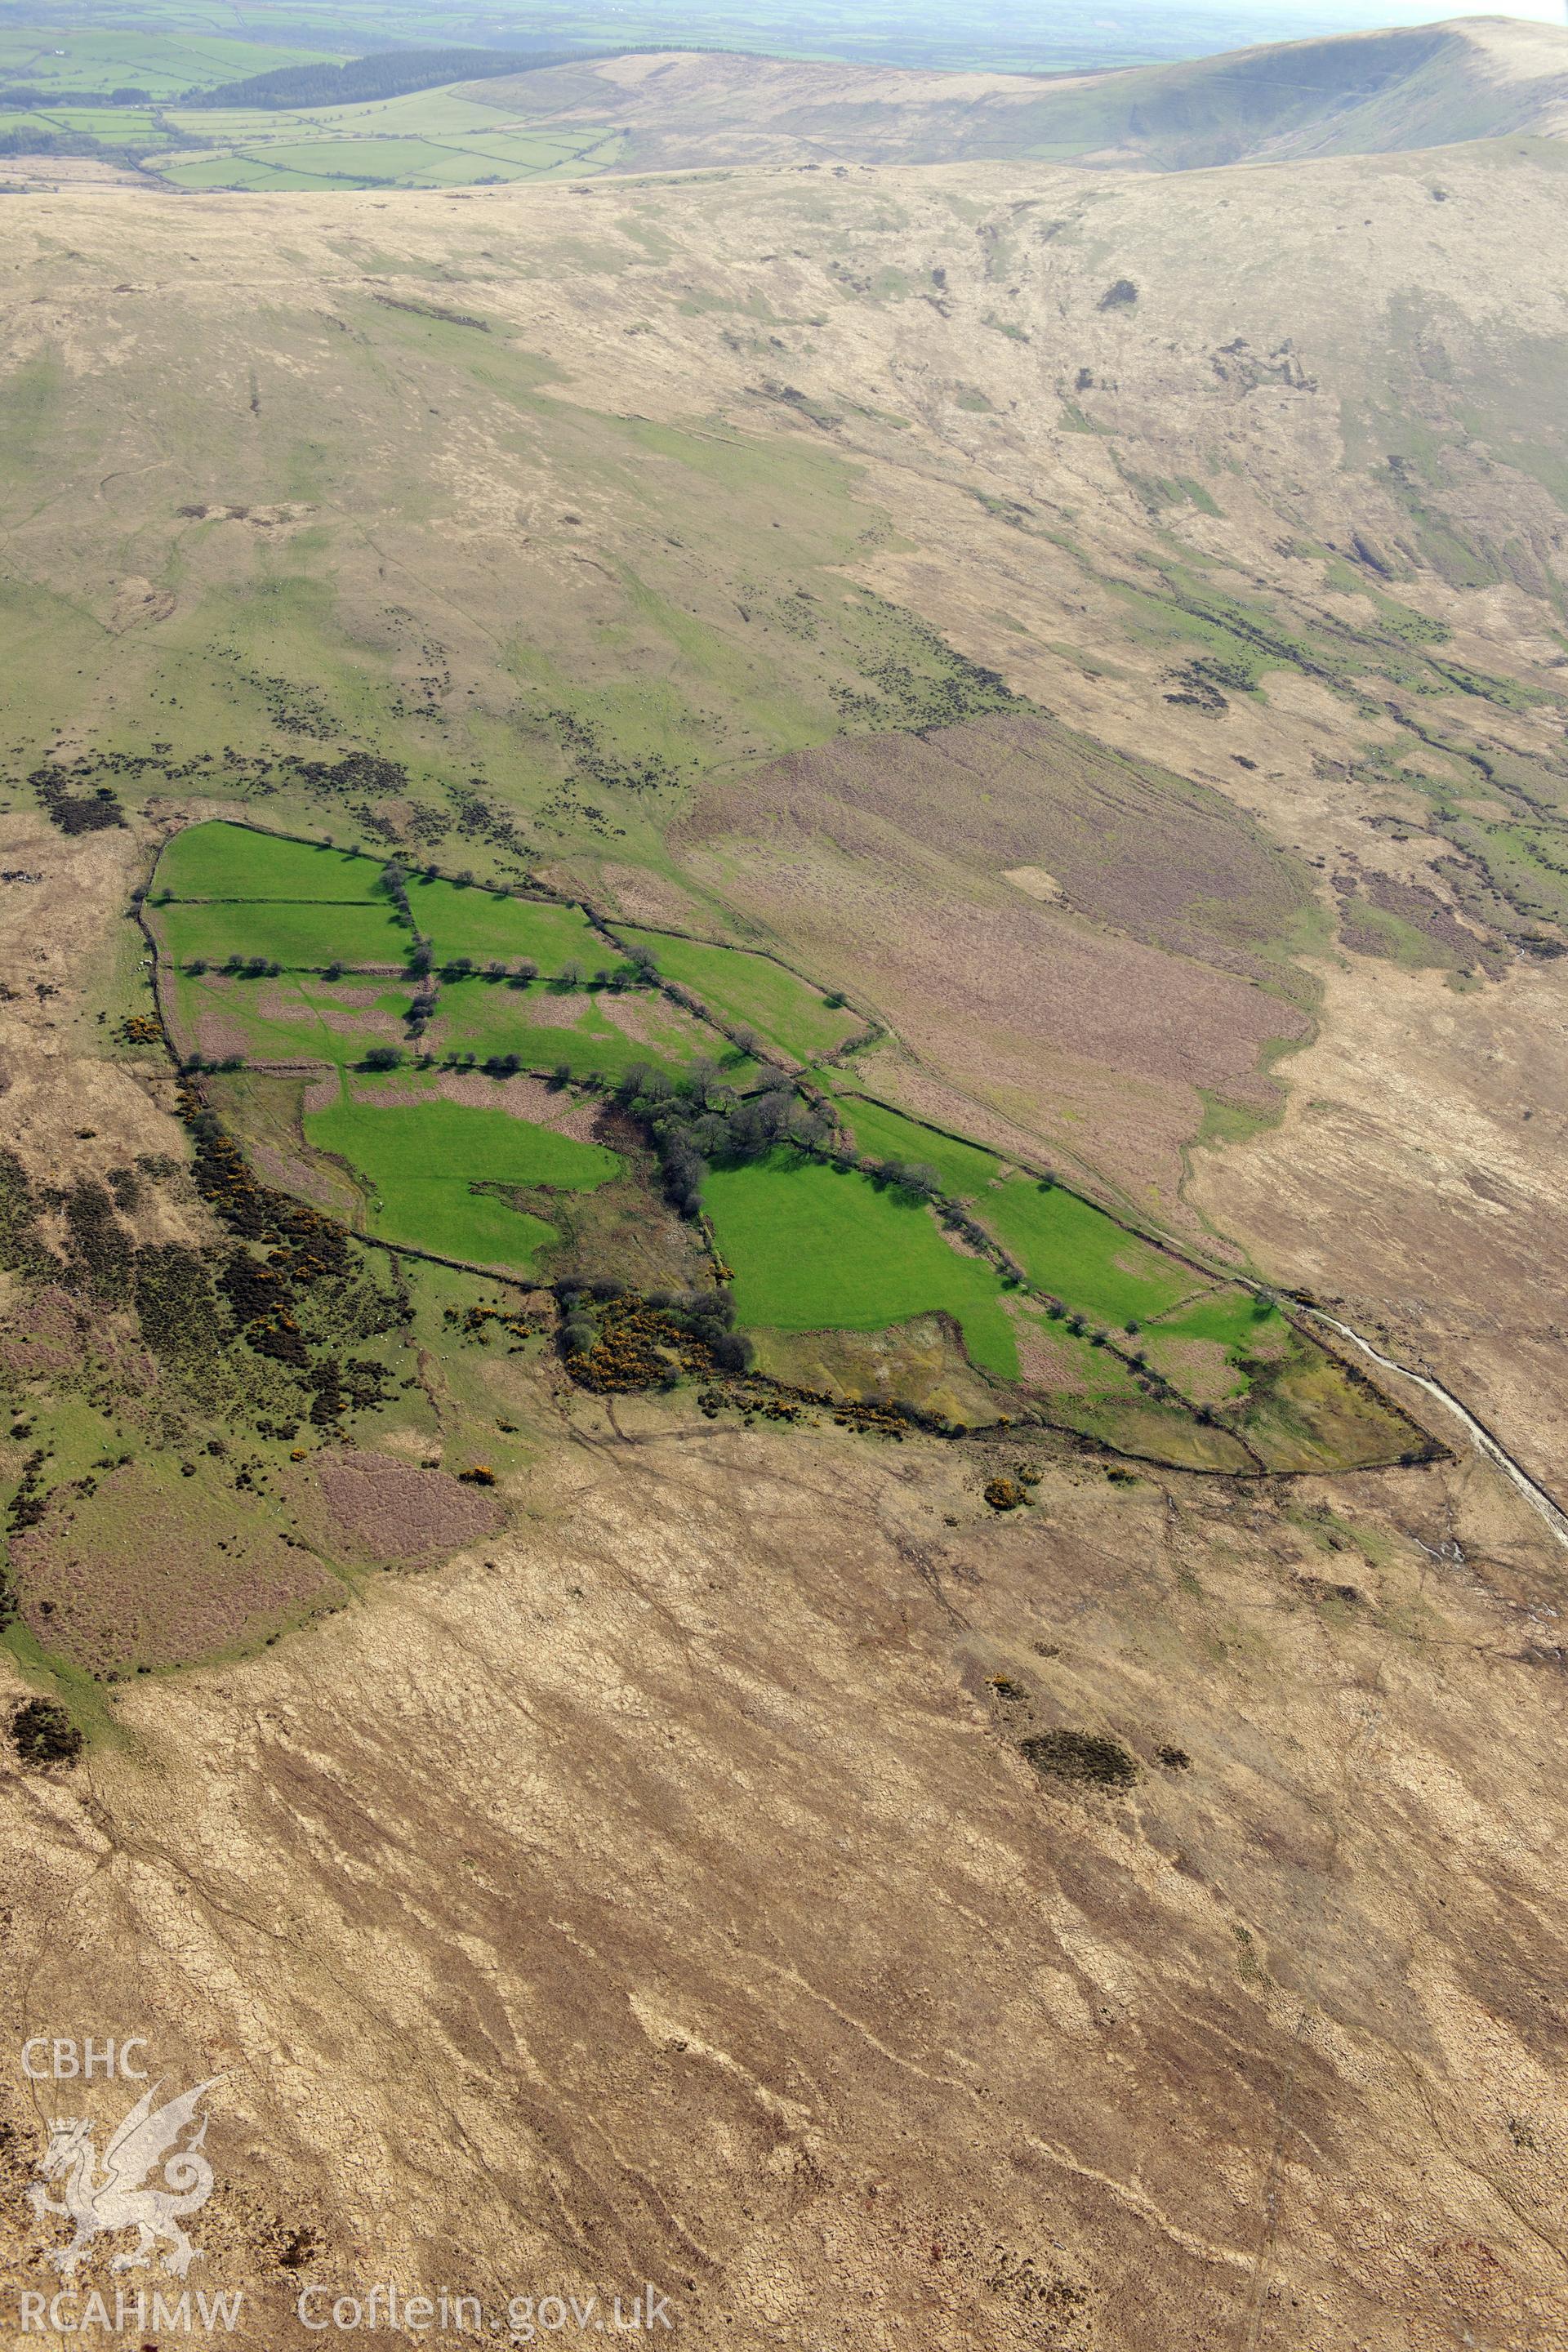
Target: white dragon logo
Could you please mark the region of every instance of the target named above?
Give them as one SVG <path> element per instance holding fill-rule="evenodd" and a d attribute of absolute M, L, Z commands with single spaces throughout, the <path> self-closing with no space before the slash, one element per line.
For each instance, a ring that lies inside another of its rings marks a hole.
<path fill-rule="evenodd" d="M 163 2083 L 154 2084 L 120 2122 L 107 2146 L 100 2174 L 91 2119 L 55 2119 L 29 2200 L 40 2223 L 47 2214 L 71 2221 L 76 2231 L 68 2244 L 47 2254 L 50 2264 L 68 2276 L 73 2275 L 91 2241 L 99 2232 L 134 2229 L 139 2232 L 137 2245 L 114 2256 L 109 2267 L 117 2272 L 147 2264 L 160 2239 L 171 2245 L 162 2263 L 165 2272 L 183 2279 L 202 2251 L 192 2244 L 180 2221 L 205 2203 L 214 2185 L 213 2168 L 202 2151 L 207 2117 L 183 2147 L 175 2146 L 216 2076 L 157 2106 Z M 148 2173 L 163 2158 L 163 2189 L 144 2186 Z M 63 2197 L 51 2199 L 43 2183 L 64 2179 Z"/>

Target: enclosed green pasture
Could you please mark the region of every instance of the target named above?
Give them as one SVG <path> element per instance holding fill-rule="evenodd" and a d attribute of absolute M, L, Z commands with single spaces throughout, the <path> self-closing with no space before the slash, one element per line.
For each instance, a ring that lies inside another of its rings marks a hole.
<path fill-rule="evenodd" d="M 153 927 L 162 934 L 166 954 L 180 965 L 195 959 L 220 963 L 234 955 L 276 961 L 289 970 L 320 971 L 335 961 L 350 966 L 403 966 L 416 944 L 407 928 L 397 920 L 391 904 L 322 903 L 258 900 L 245 902 L 177 902 L 153 911 Z"/>
<path fill-rule="evenodd" d="M 623 135 L 605 126 L 561 129 L 468 96 L 452 85 L 340 107 L 323 105 L 296 110 L 190 108 L 171 118 L 179 134 L 203 143 L 204 152 L 174 152 L 159 165 L 166 178 L 180 185 L 447 186 L 588 173 L 605 167 L 624 146 Z"/>
<path fill-rule="evenodd" d="M 748 1027 L 781 1051 L 804 1064 L 835 1050 L 865 1025 L 851 1010 L 829 1005 L 823 992 L 767 956 L 650 929 L 617 925 L 616 934 L 628 943 L 646 947 L 656 956 L 661 973 L 691 991 L 717 1017 L 734 1028 Z"/>
<path fill-rule="evenodd" d="M 879 1189 L 866 1177 L 784 1150 L 754 1162 L 711 1171 L 705 1200 L 721 1255 L 733 1271 L 735 1308 L 742 1324 L 789 1331 L 881 1328 L 922 1312 L 946 1309 L 960 1323 L 972 1360 L 999 1378 L 1017 1378 L 1018 1364 L 1013 1328 L 1003 1306 L 1000 1278 L 984 1261 L 962 1255 L 948 1244 L 925 1204 L 891 1188 Z"/>
<path fill-rule="evenodd" d="M 968 1201 L 980 1195 L 999 1178 L 1001 1164 L 991 1152 L 915 1121 L 881 1104 L 858 1097 L 842 1097 L 838 1106 L 860 1155 L 870 1159 L 931 1166 L 936 1171 L 942 1192 Z"/>
<path fill-rule="evenodd" d="M 196 192 L 214 190 L 250 192 L 328 193 L 365 184 L 334 175 L 309 175 L 272 162 L 238 153 L 224 152 L 195 158 L 160 167 L 162 177 L 180 187 Z"/>
<path fill-rule="evenodd" d="M 742 1088 L 755 1076 L 755 1062 L 726 1046 L 724 1040 L 650 989 L 613 994 L 538 980 L 521 987 L 477 978 L 442 983 L 437 1016 L 422 1039 L 410 1039 L 405 1023 L 417 983 L 404 981 L 378 987 L 349 975 L 335 983 L 305 970 L 257 978 L 176 968 L 164 982 L 179 1045 L 219 1059 L 238 1052 L 247 1061 L 357 1065 L 375 1047 L 400 1046 L 410 1070 L 423 1055 L 478 1063 L 515 1055 L 522 1069 L 547 1073 L 563 1066 L 574 1078 L 598 1076 L 613 1082 L 638 1064 L 657 1066 L 675 1078 L 700 1056 L 719 1063 L 727 1082 Z M 182 908 L 163 910 L 163 916 L 207 913 L 208 909 Z"/>
<path fill-rule="evenodd" d="M 1017 1261 L 1033 1285 L 1108 1325 L 1147 1319 L 1165 1312 L 1205 1285 L 1204 1277 L 1133 1236 L 1093 1205 L 1058 1185 L 1017 1176 L 986 1191 L 975 1205 L 975 1214 Z"/>
<path fill-rule="evenodd" d="M 554 1229 L 540 1217 L 515 1209 L 495 1193 L 471 1190 L 477 1184 L 588 1192 L 622 1172 L 616 1154 L 497 1111 L 457 1105 L 435 1097 L 416 1107 L 352 1100 L 304 1117 L 308 1142 L 349 1162 L 364 1182 L 368 1230 L 381 1237 L 474 1263 L 526 1270 L 537 1250 L 555 1241 Z"/>
<path fill-rule="evenodd" d="M 178 900 L 288 900 L 331 902 L 368 902 L 384 898 L 382 861 L 362 855 L 322 846 L 222 821 L 191 826 L 176 835 L 161 855 L 154 877 L 153 897 L 166 893 Z"/>
<path fill-rule="evenodd" d="M 359 1064 L 374 1046 L 403 1043 L 405 1017 L 414 991 L 409 984 L 378 989 L 369 1005 L 353 1001 L 370 993 L 363 982 L 335 984 L 311 977 L 291 975 L 255 980 L 212 973 L 196 976 L 182 971 L 174 975 L 171 1003 L 182 1045 L 218 1059 L 237 1052 L 248 1062 L 326 1062 L 347 1067 Z"/>
<path fill-rule="evenodd" d="M 1175 1338 L 1211 1341 L 1225 1347 L 1233 1358 L 1251 1353 L 1261 1346 L 1273 1353 L 1289 1342 L 1292 1328 L 1273 1303 L 1233 1286 L 1212 1289 L 1151 1324 L 1150 1332 Z"/>
<path fill-rule="evenodd" d="M 442 879 L 411 876 L 406 886 L 409 905 L 418 929 L 431 940 L 437 962 L 465 955 L 478 962 L 532 961 L 544 974 L 554 975 L 574 961 L 590 971 L 614 966 L 619 960 L 577 907 L 513 898 Z"/>
<path fill-rule="evenodd" d="M 700 1055 L 720 1060 L 728 1082 L 742 1086 L 754 1071 L 754 1063 L 726 1051 L 723 1040 L 649 989 L 615 995 L 535 982 L 523 990 L 477 978 L 442 984 L 438 1013 L 423 1041 L 427 1051 L 473 1055 L 479 1061 L 516 1053 L 524 1067 L 549 1070 L 563 1065 L 574 1077 L 595 1076 L 616 1081 L 638 1064 L 655 1064 L 674 1076 Z"/>
<path fill-rule="evenodd" d="M 1251 1385 L 1247 1365 L 1250 1359 L 1278 1360 L 1294 1352 L 1297 1336 L 1276 1305 L 1231 1285 L 1208 1291 L 1146 1326 L 1142 1338 L 1154 1362 L 1163 1363 L 1162 1341 L 1203 1341 L 1223 1347 L 1231 1368 L 1230 1397 L 1245 1394 Z M 1183 1386 L 1180 1370 L 1165 1360 L 1163 1366 Z"/>

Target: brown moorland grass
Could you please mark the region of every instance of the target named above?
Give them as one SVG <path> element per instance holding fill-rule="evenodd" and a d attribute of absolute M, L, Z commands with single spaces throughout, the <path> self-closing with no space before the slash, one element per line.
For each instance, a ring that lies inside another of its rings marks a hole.
<path fill-rule="evenodd" d="M 1333 2341 L 1441 2340 L 1479 2302 L 1495 2342 L 1549 2341 L 1557 2292 L 1539 2236 L 1553 2176 L 1550 1986 L 1567 1831 L 1556 1671 L 1521 1656 L 1560 1580 L 1506 1490 L 1459 1465 L 1276 1489 L 1166 1473 L 1112 1484 L 1098 1460 L 1020 1432 L 960 1446 L 701 1425 L 689 1405 L 640 1408 L 649 1443 L 616 1444 L 599 1403 L 541 1465 L 526 1518 L 432 1580 L 382 1579 L 362 1606 L 247 1667 L 134 1684 L 121 1696 L 131 1742 L 47 1794 L 0 1770 L 0 1844 L 15 1969 L 71 2016 L 132 2017 L 182 2082 L 231 2060 L 211 2137 L 235 2190 L 225 2213 L 262 2339 L 288 2341 L 300 2280 L 275 2253 L 309 2228 L 329 2279 L 353 2283 L 364 2193 L 342 2155 L 347 2102 L 374 2152 L 384 2260 L 410 2293 L 465 2275 L 588 2294 L 606 2280 L 664 2282 L 692 2340 L 761 2352 L 780 2330 L 847 2352 L 870 2305 L 905 2318 L 922 2352 L 1020 2352 L 1054 2311 L 1060 2351 L 1185 2352 L 1244 2339 L 1269 2213 L 1268 2277 Z M 992 1676 L 1027 1689 L 1037 1723 L 1113 1737 L 1144 1770 L 1134 1802 L 1040 1781 L 999 1725 Z M 14 2081 L 0 2091 L 16 2192 L 36 2159 L 37 2120 Z M 1033 1506 L 998 1517 L 981 1489 L 1034 1458 Z M 1356 1584 L 1367 1601 L 1341 1610 L 1307 1599 L 1301 1574 Z M 1353 1565 L 1295 1521 L 1327 1506 Z M 1473 1567 L 1443 1569 L 1424 1550 L 1456 1538 Z M 407 2125 L 432 2111 L 449 2118 L 436 2141 Z M 1277 2157 L 1288 2085 L 1291 2156 Z"/>
<path fill-rule="evenodd" d="M 871 2308 L 934 2352 L 1008 2352 L 1042 2327 L 1118 2352 L 1189 2352 L 1273 2326 L 1343 2343 L 1550 2336 L 1556 2112 L 1545 2007 L 1563 1938 L 1559 1566 L 1538 1523 L 1477 1459 L 1277 1486 L 1216 1434 L 1202 1477 L 1121 1466 L 1046 1433 L 885 1449 L 834 1432 L 709 1429 L 683 1399 L 627 1411 L 563 1393 L 552 1356 L 445 1351 L 431 1404 L 525 1425 L 528 1513 L 468 1561 L 403 1582 L 258 1662 L 118 1692 L 132 1743 L 45 1790 L 0 1770 L 1 1854 L 15 1972 L 69 2016 L 133 2018 L 186 2082 L 226 2061 L 212 2217 L 259 2282 L 257 2327 L 285 2341 L 300 2278 L 275 2257 L 307 2231 L 347 2285 L 373 2212 L 389 2275 L 576 2289 L 670 2276 L 694 2341 L 848 2343 Z M 1503 808 L 1550 799 L 1560 716 L 1276 669 L 1222 709 L 1164 698 L 1185 650 L 1119 591 L 1183 548 L 1236 591 L 1323 617 L 1325 549 L 1363 535 L 1401 571 L 1380 593 L 1450 631 L 1457 661 L 1552 686 L 1562 520 L 1544 481 L 1561 415 L 1562 173 L 1508 149 L 1431 158 L 1084 182 L 1045 166 L 726 178 L 542 197 L 33 200 L 18 210 L 10 353 L 38 388 L 38 465 L 5 517 L 29 646 L 8 742 L 174 747 L 122 788 L 136 831 L 69 841 L 38 819 L 21 772 L 5 859 L 45 873 L 0 939 L 6 1115 L 43 1181 L 185 1147 L 150 1066 L 107 1045 L 84 980 L 145 868 L 142 793 L 185 805 L 195 750 L 338 754 L 373 735 L 410 773 L 273 803 L 321 824 L 450 814 L 431 775 L 458 752 L 552 858 L 664 861 L 676 787 L 606 785 L 563 805 L 560 737 L 511 716 L 580 693 L 614 761 L 678 738 L 760 765 L 800 713 L 790 634 L 737 592 L 831 450 L 861 466 L 832 559 L 1093 733 L 1224 788 L 1308 856 L 1405 876 L 1412 825 L 1446 851 L 1418 772 L 1464 784 L 1475 743 Z M 1422 1350 L 1555 1475 L 1563 960 L 1465 993 L 1364 962 L 1328 980 L 1326 1044 L 1292 1078 L 1300 1112 L 1270 1144 L 1214 1153 L 1201 1196 L 1213 1219 Z M 1051 1725 L 1114 1737 L 1146 1769 L 1133 1803 L 1043 1783 L 997 1734 L 994 1675 L 1029 1684 Z M 1113 1176 L 1186 1133 L 1170 1080 L 1076 1065 L 1062 1122 Z M 858 843 L 916 875 L 922 921 L 1016 887 L 857 807 Z M 363 287 L 425 270 L 496 321 L 477 334 L 374 305 Z M 963 1102 L 992 1049 L 984 1006 L 910 1081 Z M 37 2114 L 0 2080 L 0 2177 L 16 2209 L 37 2151 Z M 179 512 L 283 496 L 293 472 L 313 513 L 266 533 Z M 999 935 L 1026 979 L 1079 934 L 1127 908 Z M 391 690 L 412 709 L 433 639 L 454 680 L 444 721 L 384 719 Z M 110 635 L 129 572 L 177 582 L 176 606 Z M 801 533 L 763 589 L 824 588 L 826 533 Z M 1033 1507 L 994 1520 L 980 1496 L 1029 1454 L 1043 1471 Z M 548 617 L 536 685 L 497 613 Z M 773 670 L 737 713 L 733 664 L 761 642 Z M 1290 1514 L 1331 1510 L 1350 1568 Z M 1310 1571 L 1368 1596 L 1341 1610 L 1306 1596 Z M 775 471 L 779 528 L 734 475 Z M 691 452 L 731 472 L 704 507 Z M 207 662 L 215 614 L 243 667 Z M 1280 1466 L 1311 1467 L 1281 1412 Z"/>
<path fill-rule="evenodd" d="M 502 1506 L 492 1494 L 462 1483 L 448 1471 L 424 1469 L 373 1452 L 347 1451 L 326 1457 L 311 1469 L 331 1525 L 358 1554 L 410 1566 L 438 1559 L 493 1533 L 502 1521 Z"/>
<path fill-rule="evenodd" d="M 263 1505 L 244 1503 L 230 1490 L 215 1507 L 211 1465 L 186 1481 L 174 1463 L 153 1456 L 105 1472 L 93 1493 L 59 1495 L 40 1524 L 11 1540 L 22 1618 L 41 1646 L 94 1675 L 174 1664 L 234 1645 L 248 1646 L 310 1611 L 336 1604 L 342 1588 L 308 1549 L 282 1541 Z"/>
<path fill-rule="evenodd" d="M 854 985 L 932 1069 L 1014 1120 L 1043 1148 L 1068 1146 L 1116 1170 L 1130 1192 L 1155 1183 L 1173 1199 L 1181 1175 L 1180 1150 L 1201 1125 L 1200 1087 L 1269 1105 L 1273 1091 L 1255 1075 L 1269 1039 L 1306 1035 L 1305 1015 L 1237 975 L 1021 896 L 1008 886 L 923 838 L 920 817 L 838 797 L 835 753 L 782 762 L 752 794 L 739 788 L 710 794 L 682 837 L 689 866 L 788 945 L 791 958 L 824 977 Z"/>
<path fill-rule="evenodd" d="M 771 813 L 782 803 L 800 824 L 810 809 L 852 809 L 894 826 L 918 847 L 988 878 L 1042 867 L 1056 888 L 1037 892 L 1143 940 L 1258 979 L 1272 976 L 1312 901 L 1309 875 L 1296 860 L 1284 856 L 1246 814 L 1217 793 L 1164 770 L 1118 756 L 1036 712 L 1004 712 L 924 734 L 844 740 L 779 761 L 751 786 L 756 803 Z M 707 830 L 732 809 L 744 824 L 748 789 L 737 786 L 710 801 L 700 822 Z"/>

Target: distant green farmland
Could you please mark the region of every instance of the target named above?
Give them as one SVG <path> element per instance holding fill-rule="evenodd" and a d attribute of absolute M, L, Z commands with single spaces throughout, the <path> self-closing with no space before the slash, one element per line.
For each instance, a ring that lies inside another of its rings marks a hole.
<path fill-rule="evenodd" d="M 248 75 L 323 61 L 329 52 L 310 47 L 289 47 L 211 35 L 199 28 L 121 31 L 95 27 L 23 25 L 0 28 L 0 83 L 41 90 L 51 105 L 77 92 L 95 94 L 124 88 L 142 90 L 155 102 L 178 98 L 190 89 L 215 87 Z M 147 17 L 165 14 L 176 27 L 182 13 L 152 0 Z"/>
<path fill-rule="evenodd" d="M 713 1013 L 734 1028 L 747 1027 L 790 1056 L 805 1064 L 837 1048 L 865 1025 L 851 1010 L 828 1005 L 825 993 L 765 956 L 651 929 L 616 924 L 616 936 L 652 951 L 662 973 L 691 991 Z"/>
<path fill-rule="evenodd" d="M 204 104 L 200 92 L 282 67 L 319 62 L 325 52 L 171 33 L 0 30 L 0 85 L 38 94 L 30 111 L 16 107 L 0 114 L 0 131 L 37 132 L 92 142 L 116 161 L 133 157 L 171 185 L 193 189 L 341 190 L 387 186 L 432 188 L 592 174 L 615 163 L 626 145 L 623 133 L 606 124 L 566 126 L 519 111 L 517 101 L 488 103 L 463 84 L 448 84 L 350 104 L 314 103 L 292 109 Z M 90 103 L 121 90 L 145 94 L 148 105 Z"/>
<path fill-rule="evenodd" d="M 366 1182 L 368 1230 L 380 1237 L 473 1263 L 526 1271 L 535 1253 L 556 1238 L 554 1229 L 539 1216 L 514 1209 L 496 1194 L 470 1191 L 475 1182 L 589 1192 L 620 1173 L 624 1165 L 614 1152 L 536 1126 L 503 1112 L 454 1104 L 435 1097 L 416 1107 L 346 1101 L 304 1117 L 309 1143 L 347 1160 Z"/>
<path fill-rule="evenodd" d="M 921 1312 L 946 1309 L 961 1324 L 972 1360 L 1000 1378 L 1017 1378 L 1018 1363 L 1013 1328 L 1002 1305 L 1000 1279 L 988 1263 L 962 1255 L 944 1239 L 924 1204 L 893 1190 L 879 1191 L 868 1179 L 784 1150 L 742 1166 L 713 1170 L 706 1199 L 720 1252 L 735 1275 L 733 1295 L 741 1323 L 795 1332 L 824 1328 L 878 1329 Z"/>
<path fill-rule="evenodd" d="M 152 159 L 167 181 L 186 187 L 434 187 L 584 175 L 613 163 L 625 144 L 621 134 L 606 126 L 559 128 L 464 94 L 447 86 L 349 106 L 322 105 L 296 110 L 184 108 L 166 118 L 184 147 L 164 142 L 167 152 Z"/>

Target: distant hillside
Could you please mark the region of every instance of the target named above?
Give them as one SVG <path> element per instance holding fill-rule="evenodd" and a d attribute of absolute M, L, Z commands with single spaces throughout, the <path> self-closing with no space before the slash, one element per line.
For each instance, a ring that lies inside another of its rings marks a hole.
<path fill-rule="evenodd" d="M 480 102 L 563 123 L 613 121 L 627 134 L 621 170 L 759 162 L 924 162 L 1033 158 L 1178 170 L 1300 155 L 1391 152 L 1517 133 L 1558 136 L 1568 131 L 1568 30 L 1504 18 L 1479 18 L 1248 49 L 1174 65 L 1051 80 L 995 74 L 933 74 L 695 53 L 624 55 L 482 81 L 464 92 Z"/>
<path fill-rule="evenodd" d="M 215 87 L 193 89 L 185 93 L 186 103 L 205 109 L 252 108 L 286 110 L 302 107 L 334 107 L 384 100 L 458 81 L 512 76 L 575 63 L 590 53 L 579 49 L 540 52 L 485 50 L 464 47 L 384 51 L 337 64 L 328 60 L 281 68 Z"/>

